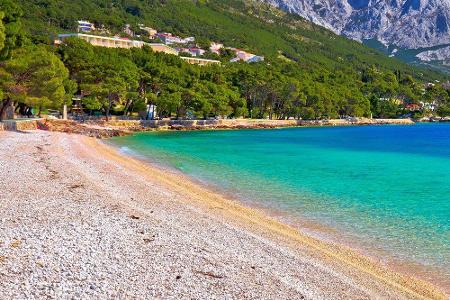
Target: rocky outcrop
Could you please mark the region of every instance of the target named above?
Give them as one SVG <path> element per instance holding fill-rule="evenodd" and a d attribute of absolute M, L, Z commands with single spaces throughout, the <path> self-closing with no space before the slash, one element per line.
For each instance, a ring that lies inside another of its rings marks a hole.
<path fill-rule="evenodd" d="M 121 136 L 126 135 L 131 133 L 130 131 L 123 129 L 113 128 L 106 126 L 91 124 L 80 123 L 75 121 L 69 120 L 42 120 L 37 123 L 37 128 L 43 130 L 61 132 L 84 135 L 97 138 L 107 138 L 115 136 Z"/>
<path fill-rule="evenodd" d="M 450 65 L 450 46 L 448 46 L 440 49 L 434 50 L 430 50 L 422 52 L 416 55 L 416 57 L 423 61 L 428 61 L 426 62 L 435 61 L 443 61 L 445 64 Z"/>
<path fill-rule="evenodd" d="M 450 122 L 450 117 L 424 117 L 417 120 L 415 121 L 420 122 L 434 122 L 445 123 Z"/>

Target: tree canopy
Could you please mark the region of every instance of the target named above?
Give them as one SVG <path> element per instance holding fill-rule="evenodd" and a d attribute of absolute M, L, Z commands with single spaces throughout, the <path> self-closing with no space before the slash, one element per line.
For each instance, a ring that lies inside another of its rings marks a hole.
<path fill-rule="evenodd" d="M 45 46 L 37 46 L 31 45 L 14 50 L 11 55 L 11 58 L 3 63 L 0 68 L 0 82 L 3 92 L 3 97 L 9 101 L 13 101 L 17 103 L 22 103 L 32 107 L 36 107 L 40 110 L 44 107 L 48 108 L 61 109 L 65 96 L 65 86 L 69 73 L 59 58 L 54 54 L 48 51 Z"/>

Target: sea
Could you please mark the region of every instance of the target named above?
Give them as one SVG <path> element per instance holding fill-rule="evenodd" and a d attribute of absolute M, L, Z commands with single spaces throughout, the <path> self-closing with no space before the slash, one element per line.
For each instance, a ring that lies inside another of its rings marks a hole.
<path fill-rule="evenodd" d="M 365 254 L 375 257 L 385 263 L 409 269 L 420 274 L 425 278 L 437 277 L 448 283 L 450 276 L 450 123 L 431 124 L 366 126 L 321 127 L 249 130 L 197 131 L 178 131 L 139 133 L 131 136 L 113 138 L 107 142 L 120 148 L 123 152 L 181 172 L 248 205 L 264 209 L 300 227 L 304 226 L 308 234 L 356 247 Z"/>

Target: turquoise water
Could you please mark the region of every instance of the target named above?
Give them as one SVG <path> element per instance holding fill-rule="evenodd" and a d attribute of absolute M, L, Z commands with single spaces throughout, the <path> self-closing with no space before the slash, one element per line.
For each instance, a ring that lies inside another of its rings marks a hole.
<path fill-rule="evenodd" d="M 112 143 L 143 157 L 174 167 L 189 175 L 212 184 L 236 195 L 244 201 L 250 201 L 259 205 L 280 210 L 294 216 L 335 228 L 343 238 L 349 237 L 362 241 L 378 252 L 386 253 L 393 258 L 418 263 L 425 266 L 436 267 L 448 277 L 450 273 L 450 124 L 425 124 L 409 126 L 328 127 L 318 128 L 296 128 L 273 130 L 209 131 L 181 132 L 162 132 L 146 133 L 111 139 Z"/>

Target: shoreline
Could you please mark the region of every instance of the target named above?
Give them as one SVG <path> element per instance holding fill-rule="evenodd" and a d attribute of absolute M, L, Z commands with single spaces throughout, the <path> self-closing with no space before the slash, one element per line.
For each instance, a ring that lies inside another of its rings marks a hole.
<path fill-rule="evenodd" d="M 31 268 L 26 253 L 40 253 L 39 259 L 30 261 L 39 269 L 37 277 L 52 271 L 61 261 L 55 253 L 65 242 L 58 242 L 61 234 L 53 231 L 65 229 L 74 245 L 64 249 L 65 270 L 80 262 L 89 269 L 87 278 L 97 284 L 105 283 L 108 288 L 101 295 L 117 296 L 166 297 L 188 294 L 194 297 L 229 295 L 242 298 L 318 298 L 386 298 L 447 299 L 445 294 L 430 283 L 391 271 L 372 259 L 359 254 L 347 247 L 326 243 L 302 233 L 297 229 L 274 219 L 261 210 L 247 207 L 199 185 L 179 174 L 169 173 L 122 154 L 116 149 L 94 139 L 77 135 L 38 131 L 26 133 L 5 132 L 1 140 L 0 152 L 3 156 L 1 181 L 5 191 L 0 197 L 3 214 L 0 229 L 6 236 L 0 245 L 0 278 L 4 284 L 0 289 L 0 295 L 7 296 L 17 289 L 16 282 L 32 283 L 21 290 L 34 292 L 33 281 L 36 277 L 25 271 L 17 273 L 20 268 Z M 61 283 L 69 282 L 84 292 L 91 290 L 84 282 L 60 272 L 51 275 L 57 278 L 45 292 L 59 291 Z M 98 268 L 112 269 L 116 274 L 99 277 Z M 30 154 L 42 168 L 28 168 Z M 85 261 L 87 253 L 100 253 L 96 260 Z M 80 219 L 83 223 L 72 232 L 72 223 Z M 35 230 L 44 231 L 36 238 L 27 235 Z M 141 241 L 147 231 L 158 233 Z M 52 218 L 53 208 L 57 208 L 57 219 Z M 14 178 L 22 175 L 20 185 Z M 142 261 L 137 270 L 132 266 Z M 107 248 L 98 250 L 105 243 Z M 49 239 L 55 243 L 45 244 Z M 120 255 L 127 258 L 122 262 Z M 109 243 L 109 236 L 114 237 Z"/>
<path fill-rule="evenodd" d="M 201 189 L 215 198 L 217 197 L 221 203 L 239 210 L 243 210 L 271 224 L 270 230 L 276 229 L 276 233 L 289 233 L 289 237 L 302 240 L 302 242 L 309 241 L 317 250 L 321 250 L 330 255 L 334 251 L 341 252 L 345 254 L 344 262 L 354 266 L 354 261 L 361 262 L 363 260 L 367 268 L 365 272 L 374 274 L 371 272 L 390 272 L 403 270 L 403 272 L 390 274 L 391 276 L 401 278 L 400 281 L 404 281 L 403 275 L 407 278 L 411 276 L 411 272 L 407 272 L 408 268 L 412 265 L 407 262 L 400 264 L 391 260 L 383 261 L 380 257 L 366 253 L 362 253 L 363 249 L 352 247 L 348 240 L 343 243 L 337 243 L 334 236 L 323 237 L 317 234 L 317 229 L 327 234 L 336 230 L 322 224 L 310 221 L 293 218 L 295 223 L 300 222 L 300 227 L 283 217 L 293 217 L 287 213 L 263 206 L 256 203 L 244 203 L 239 199 L 212 185 L 185 174 L 178 170 L 156 162 L 150 161 L 129 153 L 123 153 L 117 146 L 101 142 L 95 142 L 105 149 L 101 150 L 117 155 L 139 162 L 144 162 L 145 168 L 152 172 L 157 171 L 163 173 L 170 172 L 167 180 L 172 181 L 171 184 L 178 182 L 187 182 L 187 188 Z M 422 278 L 416 277 L 411 277 L 410 279 L 421 281 L 430 284 Z M 331 255 L 338 260 L 342 258 L 338 255 Z M 426 269 L 422 266 L 418 266 L 417 269 Z M 305 229 L 310 230 L 310 232 L 301 231 Z"/>
<path fill-rule="evenodd" d="M 112 120 L 108 121 L 100 120 L 89 120 L 82 122 L 70 120 L 52 119 L 33 119 L 9 120 L 4 122 L 0 122 L 0 130 L 18 131 L 33 130 L 39 129 L 48 131 L 72 133 L 99 138 L 107 138 L 118 136 L 130 135 L 137 132 L 158 131 L 164 131 L 171 130 L 175 131 L 220 130 L 259 129 L 270 129 L 300 127 L 354 126 L 381 125 L 410 125 L 417 124 L 411 119 L 379 119 L 353 118 L 351 119 L 309 120 L 280 120 L 258 119 L 231 119 L 209 120 L 171 120 L 167 119 L 161 120 Z"/>
<path fill-rule="evenodd" d="M 304 219 L 300 216 L 290 214 L 285 211 L 247 199 L 242 199 L 232 193 L 214 184 L 184 173 L 176 168 L 157 161 L 152 160 L 134 152 L 122 151 L 120 146 L 107 142 L 107 140 L 100 140 L 98 143 L 105 146 L 113 151 L 117 151 L 118 155 L 141 162 L 148 166 L 152 170 L 158 170 L 163 173 L 168 173 L 169 177 L 174 176 L 217 195 L 222 198 L 244 208 L 253 209 L 269 218 L 300 232 L 300 234 L 315 239 L 328 245 L 331 244 L 335 246 L 347 248 L 347 250 L 370 260 L 383 268 L 433 284 L 440 288 L 445 289 L 448 285 L 449 281 L 443 278 L 443 269 L 435 267 L 429 267 L 410 261 L 401 260 L 393 257 L 388 253 L 383 250 L 379 249 L 375 251 L 370 245 L 360 241 L 355 235 L 343 237 L 339 235 L 343 233 L 336 228 L 327 226 L 319 222 Z M 450 295 L 450 290 L 445 290 L 446 295 Z"/>

